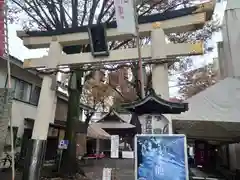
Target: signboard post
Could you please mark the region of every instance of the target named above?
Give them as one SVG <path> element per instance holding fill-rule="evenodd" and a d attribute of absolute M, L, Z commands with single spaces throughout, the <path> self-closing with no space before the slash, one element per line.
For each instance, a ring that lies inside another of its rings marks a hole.
<path fill-rule="evenodd" d="M 143 133 L 146 134 L 153 134 L 153 125 L 152 127 L 153 123 L 153 118 L 152 120 L 153 116 L 151 115 L 147 115 L 146 117 L 145 124 L 143 125 L 145 125 Z"/>
<path fill-rule="evenodd" d="M 102 180 L 111 180 L 112 169 L 110 168 L 103 168 Z"/>
<path fill-rule="evenodd" d="M 119 135 L 112 135 L 111 138 L 111 158 L 119 158 Z"/>
<path fill-rule="evenodd" d="M 59 143 L 58 148 L 61 149 L 67 149 L 69 142 L 68 140 L 61 140 Z"/>
<path fill-rule="evenodd" d="M 162 134 L 157 135 L 149 134 L 150 135 L 144 134 L 146 135 L 137 135 L 135 138 L 135 145 L 136 149 L 135 154 L 135 180 L 158 180 L 162 179 L 167 180 L 175 180 L 177 176 L 179 180 L 189 180 L 188 171 L 187 148 L 186 139 L 185 135 L 178 135 L 174 134 L 170 135 Z"/>
<path fill-rule="evenodd" d="M 62 158 L 63 150 L 68 148 L 69 141 L 67 140 L 63 140 L 59 141 L 58 147 L 59 151 L 59 156 L 58 169 L 58 173 L 60 170 Z"/>

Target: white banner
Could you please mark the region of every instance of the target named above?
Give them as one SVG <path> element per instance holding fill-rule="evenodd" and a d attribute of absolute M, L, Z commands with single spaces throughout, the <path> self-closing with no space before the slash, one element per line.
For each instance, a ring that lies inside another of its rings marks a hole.
<path fill-rule="evenodd" d="M 132 151 L 122 151 L 122 158 L 130 159 L 134 159 L 134 152 Z"/>
<path fill-rule="evenodd" d="M 103 171 L 102 180 L 111 180 L 111 173 L 112 169 L 110 168 L 103 168 Z"/>
<path fill-rule="evenodd" d="M 111 158 L 118 158 L 119 156 L 119 136 L 117 135 L 112 135 L 111 138 Z"/>
<path fill-rule="evenodd" d="M 151 115 L 145 115 L 141 121 L 142 134 L 153 134 L 153 116 Z"/>
<path fill-rule="evenodd" d="M 117 26 L 118 31 L 124 33 L 136 34 L 135 16 L 134 5 L 133 0 L 114 0 L 115 11 Z"/>

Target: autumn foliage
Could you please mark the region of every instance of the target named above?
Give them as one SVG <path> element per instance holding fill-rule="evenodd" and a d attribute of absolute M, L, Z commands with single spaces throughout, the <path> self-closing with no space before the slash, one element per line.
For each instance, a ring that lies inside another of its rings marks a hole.
<path fill-rule="evenodd" d="M 217 70 L 214 69 L 213 64 L 209 64 L 205 66 L 204 67 L 193 70 L 182 74 L 183 75 L 178 78 L 178 84 L 180 88 L 179 91 L 179 93 L 183 95 L 185 99 L 186 98 L 189 98 L 204 90 L 210 86 L 214 85 L 217 82 L 218 78 Z"/>

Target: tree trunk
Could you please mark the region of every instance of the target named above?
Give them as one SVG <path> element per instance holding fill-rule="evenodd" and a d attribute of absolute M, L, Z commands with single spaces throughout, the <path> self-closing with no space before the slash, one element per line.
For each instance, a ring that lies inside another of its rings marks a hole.
<path fill-rule="evenodd" d="M 81 83 L 81 79 L 83 75 L 83 71 L 77 71 L 73 72 L 69 81 L 69 97 L 68 104 L 67 123 L 65 136 L 65 140 L 68 140 L 69 142 L 67 150 L 64 150 L 63 154 L 63 158 L 61 172 L 65 175 L 71 175 L 75 174 L 78 170 L 76 155 L 76 139 L 77 135 L 76 130 L 77 125 L 79 122 L 80 106 L 80 97 L 82 89 Z"/>
<path fill-rule="evenodd" d="M 89 124 L 89 122 L 93 114 L 92 112 L 90 116 L 88 114 L 85 120 L 85 122 L 79 122 L 79 124 L 78 128 L 76 132 L 76 139 L 77 151 L 76 153 L 77 157 L 80 156 L 82 156 L 86 154 L 87 152 L 87 135 Z"/>

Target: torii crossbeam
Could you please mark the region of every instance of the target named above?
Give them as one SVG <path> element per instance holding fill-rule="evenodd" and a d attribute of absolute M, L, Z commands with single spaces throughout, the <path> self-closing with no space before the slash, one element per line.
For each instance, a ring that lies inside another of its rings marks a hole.
<path fill-rule="evenodd" d="M 89 44 L 89 39 L 86 27 L 78 27 L 79 32 L 71 33 L 66 33 L 72 31 L 72 29 L 65 30 L 62 35 L 55 31 L 51 32 L 40 32 L 36 31 L 27 33 L 23 32 L 17 32 L 18 36 L 22 39 L 25 46 L 29 48 L 39 48 L 48 47 L 54 56 L 50 56 L 50 54 L 41 58 L 27 59 L 24 62 L 24 67 L 29 69 L 34 68 L 57 69 L 63 66 L 77 66 L 87 64 L 94 64 L 123 63 L 133 61 L 138 59 L 137 48 L 114 50 L 110 52 L 110 56 L 96 58 L 92 57 L 91 53 L 65 54 L 61 53 L 64 46 Z M 184 32 L 196 30 L 206 22 L 212 15 L 215 3 L 212 1 L 204 4 L 171 12 L 173 15 L 165 13 L 140 18 L 139 21 L 141 23 L 139 26 L 141 36 L 152 36 L 151 33 L 154 29 L 161 28 L 164 32 L 165 35 L 174 32 Z M 142 56 L 146 63 L 149 63 L 156 60 L 159 62 L 166 62 L 167 59 L 173 59 L 179 56 L 184 56 L 199 55 L 203 53 L 202 42 L 192 44 L 188 43 L 174 44 L 167 44 L 165 41 L 164 50 L 165 48 L 164 56 L 153 59 L 151 46 L 145 46 L 141 48 Z M 107 40 L 122 40 L 131 39 L 132 35 L 124 33 L 119 33 L 115 27 L 115 22 L 108 24 L 109 29 L 107 29 Z M 158 20 L 162 20 L 153 23 L 153 20 Z M 160 45 L 159 48 L 163 48 Z"/>
<path fill-rule="evenodd" d="M 150 36 L 150 33 L 153 28 L 153 23 L 158 26 L 160 26 L 164 30 L 165 34 L 174 33 L 179 33 L 184 32 L 193 31 L 197 29 L 202 28 L 206 21 L 210 20 L 215 6 L 215 1 L 210 1 L 210 2 L 195 6 L 174 11 L 170 11 L 165 13 L 161 13 L 153 15 L 140 17 L 139 20 L 139 32 L 141 37 L 146 37 Z M 89 39 L 87 31 L 87 26 L 85 26 L 72 29 L 66 29 L 58 31 L 32 31 L 28 32 L 20 31 L 17 32 L 17 36 L 23 40 L 23 45 L 30 49 L 43 48 L 49 48 L 50 44 L 53 39 L 57 39 L 59 43 L 63 46 L 77 45 L 84 44 L 89 44 Z M 107 30 L 107 41 L 115 40 L 122 41 L 120 40 L 132 39 L 133 37 L 131 34 L 119 33 L 116 28 L 116 21 L 106 24 Z"/>
<path fill-rule="evenodd" d="M 54 57 L 48 55 L 41 58 L 37 58 L 27 59 L 24 62 L 24 68 L 43 68 L 52 69 L 63 66 L 74 66 L 88 64 L 107 64 L 111 63 L 112 64 L 117 63 L 117 64 L 129 62 L 137 60 L 137 48 L 122 49 L 116 50 L 111 51 L 110 56 L 104 57 L 94 58 L 91 53 L 66 54 L 60 53 L 61 49 L 57 42 L 52 42 L 52 45 L 50 47 L 53 51 L 59 53 L 54 53 Z M 165 63 L 167 59 L 172 59 L 178 56 L 186 56 L 199 55 L 203 54 L 203 48 L 202 42 L 192 44 L 188 43 L 174 44 L 166 44 L 165 51 L 166 49 L 166 57 L 157 59 L 155 60 L 161 60 Z M 153 61 L 151 51 L 151 45 L 141 48 L 142 55 L 142 59 L 144 59 L 147 63 Z"/>

